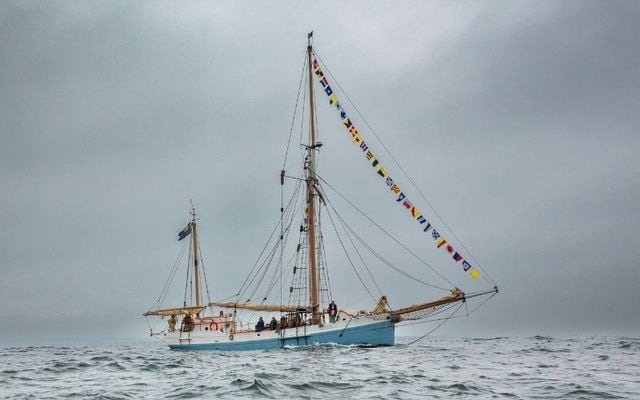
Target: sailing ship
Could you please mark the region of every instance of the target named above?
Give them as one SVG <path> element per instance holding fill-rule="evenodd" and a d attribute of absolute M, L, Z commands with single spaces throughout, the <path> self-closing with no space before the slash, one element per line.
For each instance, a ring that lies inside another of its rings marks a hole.
<path fill-rule="evenodd" d="M 308 143 L 301 143 L 301 165 L 297 177 L 285 173 L 286 157 L 280 175 L 281 197 L 280 217 L 265 246 L 241 287 L 232 297 L 212 302 L 207 283 L 198 237 L 196 208 L 191 207 L 191 220 L 179 234 L 178 241 L 189 238 L 188 248 L 187 278 L 182 306 L 161 308 L 177 268 L 177 261 L 159 298 L 151 309 L 143 314 L 146 318 L 161 317 L 160 329 L 150 325 L 150 335 L 159 339 L 172 349 L 247 350 L 276 349 L 291 346 L 326 344 L 373 346 L 390 346 L 395 344 L 395 327 L 408 321 L 425 320 L 441 314 L 454 308 L 450 318 L 470 299 L 484 297 L 489 298 L 499 292 L 496 284 L 489 278 L 490 287 L 467 293 L 452 284 L 449 288 L 436 286 L 400 269 L 363 241 L 336 211 L 323 187 L 330 185 L 318 174 L 317 159 L 322 143 L 317 140 L 314 79 L 321 85 L 331 107 L 335 108 L 350 137 L 399 203 L 418 224 L 423 234 L 434 241 L 436 249 L 442 249 L 474 279 L 480 275 L 479 264 L 470 261 L 454 248 L 434 227 L 431 220 L 416 208 L 372 151 L 340 102 L 312 46 L 312 33 L 309 33 L 306 60 L 299 86 L 308 89 Z M 322 231 L 322 209 L 326 212 L 348 259 L 360 282 L 366 285 L 348 254 L 336 227 L 336 219 L 352 243 L 354 238 L 385 265 L 404 276 L 429 287 L 445 290 L 444 296 L 398 308 L 391 308 L 385 295 L 380 296 L 371 309 L 356 311 L 338 308 L 333 300 Z M 295 182 L 289 199 L 285 204 L 284 197 L 285 180 Z M 270 322 L 254 318 L 261 313 L 277 313 Z M 297 232 L 298 239 L 294 246 L 289 246 L 289 240 Z M 291 257 L 284 256 L 287 247 L 293 248 Z M 283 282 L 290 276 L 291 285 L 286 289 Z M 432 267 L 411 252 L 424 265 Z M 432 269 L 439 276 L 450 283 L 443 275 Z M 265 295 L 257 295 L 262 286 Z M 288 301 L 283 299 L 288 291 Z"/>

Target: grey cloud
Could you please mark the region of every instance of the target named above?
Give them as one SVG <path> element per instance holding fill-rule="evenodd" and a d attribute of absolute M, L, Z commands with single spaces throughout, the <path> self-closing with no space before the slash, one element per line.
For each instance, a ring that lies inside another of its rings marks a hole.
<path fill-rule="evenodd" d="M 200 212 L 205 258 L 215 296 L 229 296 L 239 286 L 278 215 L 279 191 L 277 176 L 286 142 L 308 30 L 316 29 L 316 48 L 356 104 L 437 209 L 502 288 L 501 293 L 475 316 L 447 325 L 446 335 L 635 332 L 639 321 L 632 316 L 640 305 L 638 263 L 640 163 L 634 153 L 639 144 L 638 21 L 640 7 L 634 2 L 546 2 L 530 4 L 495 1 L 487 3 L 327 4 L 320 8 L 292 3 L 274 5 L 193 3 L 177 8 L 168 3 L 129 3 L 5 2 L 0 8 L 0 181 L 4 190 L 0 200 L 0 316 L 12 326 L 2 336 L 143 335 L 147 330 L 139 315 L 155 300 L 178 249 L 174 234 L 185 221 L 188 198 L 193 198 Z M 339 121 L 322 99 L 317 108 L 323 142 L 322 175 L 462 288 L 476 287 L 432 247 L 384 190 L 344 134 Z M 341 304 L 368 305 L 361 293 L 353 294 L 353 274 L 337 248 L 329 251 L 336 291 L 342 289 Z M 373 265 L 393 303 L 407 303 L 423 297 L 422 288 L 398 281 L 378 264 Z M 372 241 L 410 271 L 438 280 L 371 229 L 353 219 Z M 363 134 L 422 210 L 429 212 L 362 122 L 358 121 Z M 49 320 L 50 331 L 35 330 L 36 312 Z M 87 323 L 80 332 L 70 325 L 78 319 Z"/>

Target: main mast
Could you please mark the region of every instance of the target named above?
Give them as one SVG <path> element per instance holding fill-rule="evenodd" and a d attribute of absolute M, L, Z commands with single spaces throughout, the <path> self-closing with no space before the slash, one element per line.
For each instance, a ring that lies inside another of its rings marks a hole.
<path fill-rule="evenodd" d="M 309 97 L 310 107 L 310 143 L 308 147 L 308 155 L 309 159 L 307 169 L 307 197 L 308 225 L 309 263 L 309 273 L 310 289 L 309 298 L 312 309 L 312 319 L 313 323 L 320 323 L 318 295 L 317 262 L 316 255 L 315 226 L 315 184 L 316 180 L 315 169 L 316 134 L 315 123 L 315 113 L 312 66 L 312 47 L 311 43 L 313 32 L 309 32 L 308 37 L 307 57 L 308 69 Z"/>
<path fill-rule="evenodd" d="M 198 256 L 198 242 L 197 238 L 196 217 L 195 209 L 196 208 L 192 207 L 191 215 L 192 215 L 191 227 L 192 227 L 193 252 L 194 266 L 194 273 L 195 295 L 195 306 L 200 308 L 200 292 L 199 279 Z M 199 312 L 195 315 L 199 317 Z"/>

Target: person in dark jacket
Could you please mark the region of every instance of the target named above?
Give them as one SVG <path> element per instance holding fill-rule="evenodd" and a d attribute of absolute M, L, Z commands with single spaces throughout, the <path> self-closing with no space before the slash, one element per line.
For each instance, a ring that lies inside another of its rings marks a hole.
<path fill-rule="evenodd" d="M 274 331 L 277 329 L 277 325 L 278 325 L 277 321 L 275 317 L 272 317 L 271 321 L 270 322 L 270 329 Z"/>
<path fill-rule="evenodd" d="M 194 327 L 194 321 L 192 316 L 188 314 L 183 318 L 181 325 L 181 331 L 184 332 L 189 332 L 193 331 Z"/>
<path fill-rule="evenodd" d="M 330 318 L 330 322 L 335 322 L 337 318 L 338 310 L 337 306 L 333 300 L 332 300 L 329 305 L 327 311 L 328 314 Z"/>
<path fill-rule="evenodd" d="M 258 332 L 262 331 L 264 329 L 265 325 L 263 318 L 260 316 L 258 321 L 255 326 L 255 331 Z"/>

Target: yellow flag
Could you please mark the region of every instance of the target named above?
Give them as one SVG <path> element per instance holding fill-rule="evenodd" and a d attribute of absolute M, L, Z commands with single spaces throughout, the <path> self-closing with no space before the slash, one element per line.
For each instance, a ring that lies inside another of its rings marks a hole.
<path fill-rule="evenodd" d="M 480 274 L 478 270 L 474 268 L 471 268 L 469 272 L 471 277 L 471 278 L 475 279 L 479 277 Z"/>

